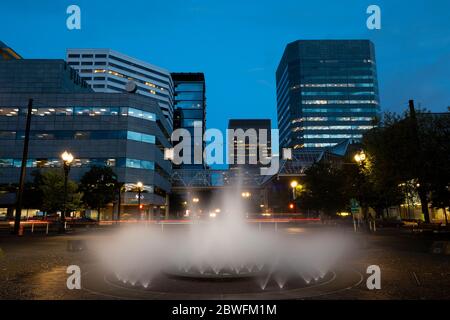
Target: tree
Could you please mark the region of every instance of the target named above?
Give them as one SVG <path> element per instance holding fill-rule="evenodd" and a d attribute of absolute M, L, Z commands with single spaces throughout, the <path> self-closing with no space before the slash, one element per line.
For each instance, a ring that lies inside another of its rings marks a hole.
<path fill-rule="evenodd" d="M 64 174 L 58 170 L 50 170 L 43 173 L 40 178 L 40 184 L 39 189 L 42 194 L 42 210 L 50 214 L 54 214 L 58 211 L 62 211 L 64 204 Z M 78 190 L 77 184 L 69 179 L 67 186 L 67 192 L 66 207 L 69 212 L 80 209 L 82 206 L 81 200 L 82 194 Z"/>
<path fill-rule="evenodd" d="M 117 176 L 110 167 L 105 167 L 93 166 L 89 171 L 85 173 L 80 182 L 80 189 L 83 193 L 83 197 L 82 199 L 85 204 L 92 209 L 96 209 L 98 213 L 98 219 L 100 222 L 100 217 L 101 209 L 105 207 L 114 200 L 117 183 Z"/>
<path fill-rule="evenodd" d="M 43 182 L 41 171 L 36 170 L 30 173 L 34 181 L 25 183 L 23 203 L 23 207 L 28 209 L 32 208 L 33 209 L 41 209 L 43 206 L 43 193 L 40 187 Z"/>
<path fill-rule="evenodd" d="M 450 121 L 448 116 L 441 116 L 437 117 L 423 110 L 418 113 L 412 108 L 410 112 L 400 116 L 387 113 L 383 122 L 379 127 L 369 131 L 364 135 L 363 142 L 364 147 L 370 155 L 373 162 L 373 168 L 376 181 L 381 182 L 380 186 L 388 186 L 393 190 L 400 184 L 410 181 L 416 181 L 415 186 L 421 202 L 423 215 L 426 222 L 430 222 L 428 207 L 430 195 L 444 185 L 448 185 L 449 180 L 450 152 Z"/>
<path fill-rule="evenodd" d="M 369 208 L 372 208 L 376 213 L 377 217 L 381 217 L 384 210 L 392 206 L 401 204 L 403 200 L 403 194 L 398 186 L 398 183 L 389 176 L 379 171 L 377 166 L 375 165 L 374 160 L 370 153 L 365 152 L 366 158 L 363 163 L 359 165 L 353 160 L 352 155 L 348 155 L 343 167 L 343 174 L 346 179 L 345 188 L 349 197 L 356 199 L 361 207 L 364 218 L 368 219 Z"/>
<path fill-rule="evenodd" d="M 342 170 L 335 166 L 327 162 L 320 162 L 314 164 L 305 171 L 305 175 L 303 182 L 305 185 L 303 190 L 298 197 L 298 206 L 304 209 L 314 210 L 314 211 L 318 212 L 320 211 L 329 216 L 333 216 L 338 212 L 348 209 L 350 199 L 345 192 L 345 181 Z"/>

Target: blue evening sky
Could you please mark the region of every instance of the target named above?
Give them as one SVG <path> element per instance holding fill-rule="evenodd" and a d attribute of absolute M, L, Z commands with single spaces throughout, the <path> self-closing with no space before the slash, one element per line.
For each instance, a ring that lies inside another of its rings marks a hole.
<path fill-rule="evenodd" d="M 158 0 L 101 1 L 97 0 L 19 0 L 15 1 L 1 1 L 0 14 L 2 21 L 0 39 L 26 58 L 64 58 L 66 47 L 110 48 L 173 71 L 184 72 L 204 72 L 207 80 L 207 127 L 225 129 L 229 118 L 271 118 L 276 128 L 275 71 L 286 44 L 298 39 L 371 39 L 376 47 L 382 109 L 400 112 L 406 108 L 408 99 L 413 98 L 422 106 L 435 111 L 445 111 L 450 104 L 450 0 L 411 0 L 407 1 L 389 0 L 317 0 L 313 1 L 289 0 Z M 82 12 L 82 31 L 69 31 L 66 27 L 66 7 L 71 4 L 80 5 Z M 382 12 L 382 30 L 370 32 L 366 27 L 366 8 L 371 4 L 380 5 Z"/>

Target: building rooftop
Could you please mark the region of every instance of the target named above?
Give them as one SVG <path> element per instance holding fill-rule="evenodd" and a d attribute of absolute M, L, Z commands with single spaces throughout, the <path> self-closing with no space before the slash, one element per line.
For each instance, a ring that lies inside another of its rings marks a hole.
<path fill-rule="evenodd" d="M 0 60 L 0 93 L 64 93 L 87 92 L 93 92 L 88 86 L 86 82 L 81 79 L 77 71 L 70 67 L 64 60 L 54 59 L 22 59 L 18 60 Z"/>

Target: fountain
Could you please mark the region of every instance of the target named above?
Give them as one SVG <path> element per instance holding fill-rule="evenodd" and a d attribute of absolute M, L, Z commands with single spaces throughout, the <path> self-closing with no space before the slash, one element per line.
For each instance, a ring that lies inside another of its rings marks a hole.
<path fill-rule="evenodd" d="M 99 251 L 103 264 L 114 282 L 127 286 L 151 290 L 155 279 L 162 275 L 195 281 L 203 280 L 210 281 L 238 281 L 244 279 L 253 283 L 260 290 L 282 290 L 292 284 L 296 286 L 309 286 L 330 279 L 330 273 L 337 261 L 343 254 L 346 246 L 344 238 L 330 233 L 307 234 L 295 237 L 273 230 L 260 230 L 245 221 L 239 187 L 233 192 L 225 192 L 225 196 L 220 201 L 222 210 L 218 217 L 207 222 L 194 221 L 185 231 L 169 232 L 147 226 L 133 226 L 123 228 L 108 241 L 99 246 Z"/>

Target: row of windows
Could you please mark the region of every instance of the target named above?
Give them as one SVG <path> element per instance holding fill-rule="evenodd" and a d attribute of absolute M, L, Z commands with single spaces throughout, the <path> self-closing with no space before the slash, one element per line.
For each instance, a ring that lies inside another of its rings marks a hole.
<path fill-rule="evenodd" d="M 63 130 L 59 131 L 30 131 L 30 140 L 97 140 L 120 139 L 127 139 L 146 143 L 155 144 L 155 136 L 147 134 L 131 131 L 109 131 L 105 130 L 97 131 L 76 131 Z M 0 140 L 13 140 L 18 139 L 23 140 L 25 136 L 25 132 L 21 131 L 0 131 Z"/>
<path fill-rule="evenodd" d="M 95 56 L 92 54 L 81 54 L 83 55 L 77 54 L 70 54 L 69 53 L 68 58 L 92 58 Z M 108 56 L 105 54 L 97 54 L 96 53 L 95 58 L 105 58 Z"/>
<path fill-rule="evenodd" d="M 303 147 L 308 148 L 319 148 L 328 147 L 332 147 L 338 144 L 336 143 L 305 143 L 303 146 Z"/>
<path fill-rule="evenodd" d="M 99 74 L 106 73 L 128 80 L 132 80 L 136 82 L 152 88 L 158 89 L 162 91 L 163 91 L 167 90 L 162 87 L 156 85 L 156 84 L 138 79 L 129 77 L 114 71 L 103 69 L 97 69 L 93 70 L 89 69 L 81 69 L 80 72 L 83 73 L 90 73 Z M 109 78 L 108 80 L 122 85 L 126 85 L 127 81 L 120 81 L 116 79 L 112 78 Z M 156 95 L 158 93 L 154 90 L 150 89 L 148 91 L 151 93 Z M 167 98 L 169 96 L 166 94 L 158 94 Z"/>
<path fill-rule="evenodd" d="M 176 101 L 175 106 L 176 108 L 187 109 L 202 109 L 203 107 L 203 101 L 201 100 L 197 100 L 199 101 Z"/>
<path fill-rule="evenodd" d="M 362 135 L 360 134 L 317 134 L 305 134 L 303 137 L 306 139 L 323 139 L 342 138 L 362 138 Z"/>
<path fill-rule="evenodd" d="M 152 121 L 156 121 L 156 116 L 154 113 L 143 111 L 139 109 L 128 107 L 43 107 L 41 108 L 35 108 L 31 111 L 33 115 L 42 116 L 50 116 L 54 115 L 63 116 L 70 116 L 75 115 L 79 116 L 83 115 L 94 116 L 115 116 L 117 115 L 134 117 Z M 27 111 L 27 108 L 11 107 L 0 107 L 0 116 L 11 116 L 26 115 Z"/>
<path fill-rule="evenodd" d="M 309 71 L 323 71 L 344 72 L 365 71 L 371 71 L 375 68 L 373 66 L 351 65 L 350 65 L 328 66 L 315 64 L 312 64 L 308 66 L 304 64 L 302 64 L 300 68 L 302 72 Z"/>
<path fill-rule="evenodd" d="M 68 62 L 68 65 L 73 66 L 90 66 L 94 65 L 98 66 L 102 66 L 106 65 L 106 61 L 96 61 L 95 63 L 92 61 L 85 61 L 80 63 L 79 61 L 72 61 Z"/>
<path fill-rule="evenodd" d="M 374 128 L 374 126 L 368 125 L 353 126 L 347 125 L 332 125 L 330 126 L 309 126 L 297 127 L 292 130 L 294 132 L 300 131 L 315 130 L 369 130 Z"/>
<path fill-rule="evenodd" d="M 185 119 L 187 118 L 194 119 L 203 119 L 204 115 L 204 110 L 200 109 L 179 109 L 178 111 L 181 116 Z"/>
<path fill-rule="evenodd" d="M 71 167 L 79 168 L 97 166 L 105 166 L 121 168 L 132 168 L 154 170 L 156 165 L 151 161 L 126 158 L 93 158 L 89 159 L 85 158 L 86 159 L 74 159 L 71 165 Z M 62 160 L 55 158 L 43 158 L 39 159 L 27 159 L 27 167 L 32 168 L 55 168 L 62 167 Z M 8 159 L 2 158 L 0 161 L 0 168 L 11 168 L 15 167 L 17 168 L 21 167 L 22 161 L 21 159 Z"/>
<path fill-rule="evenodd" d="M 204 84 L 202 82 L 194 83 L 191 82 L 187 83 L 180 83 L 176 84 L 175 89 L 176 92 L 203 92 L 204 88 Z"/>
<path fill-rule="evenodd" d="M 300 88 L 322 88 L 326 87 L 331 88 L 337 87 L 342 88 L 340 87 L 345 88 L 366 87 L 374 87 L 374 83 L 309 83 L 305 84 L 295 85 L 290 89 L 294 90 Z"/>
<path fill-rule="evenodd" d="M 138 68 L 151 73 L 167 78 L 169 77 L 168 75 L 160 72 L 153 69 L 148 68 L 143 66 L 139 64 L 136 64 L 127 60 L 111 55 L 110 54 L 110 59 L 112 59 L 125 64 Z M 159 81 L 161 81 L 160 79 Z"/>
<path fill-rule="evenodd" d="M 302 91 L 301 94 L 303 96 L 343 96 L 362 95 L 375 95 L 375 91 L 362 91 L 352 92 L 344 91 L 338 92 L 318 91 Z"/>
<path fill-rule="evenodd" d="M 378 109 L 374 108 L 303 108 L 302 111 L 306 113 L 306 112 L 313 113 L 343 113 L 347 112 L 364 113 L 374 113 L 378 112 Z"/>
<path fill-rule="evenodd" d="M 171 84 L 167 81 L 154 77 L 150 76 L 150 75 L 127 68 L 113 63 L 109 63 L 109 66 L 113 67 L 126 72 L 132 74 L 157 81 L 162 83 L 170 87 Z M 166 78 L 168 78 L 168 76 L 166 75 L 162 75 Z M 156 73 L 157 72 L 151 71 L 149 72 L 154 73 Z M 140 65 L 139 68 L 141 68 Z"/>
<path fill-rule="evenodd" d="M 326 76 L 310 75 L 306 77 L 303 78 L 306 79 L 326 80 L 333 79 L 346 80 L 350 79 L 369 80 L 374 80 L 374 77 L 371 75 L 350 75 Z"/>
<path fill-rule="evenodd" d="M 302 100 L 302 104 L 309 105 L 315 105 L 334 104 L 378 104 L 378 101 L 374 100 Z"/>
<path fill-rule="evenodd" d="M 372 117 L 303 117 L 296 119 L 292 120 L 293 124 L 302 122 L 306 121 L 311 122 L 334 121 L 349 121 L 353 122 L 364 121 L 372 121 L 375 119 Z"/>
<path fill-rule="evenodd" d="M 181 126 L 182 128 L 195 127 L 201 127 L 203 126 L 203 122 L 197 118 L 198 119 L 183 119 L 181 122 Z"/>
<path fill-rule="evenodd" d="M 202 91 L 200 92 L 180 92 L 176 93 L 175 97 L 175 101 L 182 101 L 189 100 L 189 101 L 196 100 L 194 101 L 202 100 L 204 95 Z"/>
<path fill-rule="evenodd" d="M 309 59 L 302 59 L 302 64 L 320 63 L 323 64 L 323 63 L 330 64 L 341 63 L 339 64 L 347 63 L 345 64 L 357 63 L 361 63 L 365 64 L 369 63 L 370 64 L 374 63 L 374 61 L 370 59 L 329 59 L 325 60 Z"/>

